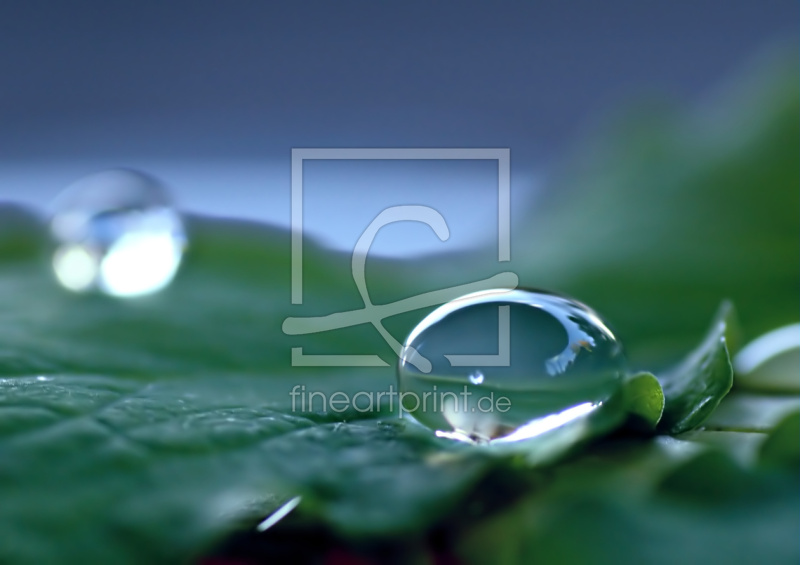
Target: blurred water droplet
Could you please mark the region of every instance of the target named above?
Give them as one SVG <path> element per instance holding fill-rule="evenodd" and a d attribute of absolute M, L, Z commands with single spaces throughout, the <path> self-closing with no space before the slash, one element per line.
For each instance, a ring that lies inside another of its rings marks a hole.
<path fill-rule="evenodd" d="M 473 442 L 506 443 L 543 435 L 587 418 L 609 422 L 620 420 L 624 412 L 619 401 L 627 365 L 620 343 L 599 316 L 588 307 L 574 300 L 544 292 L 500 289 L 471 294 L 442 305 L 420 322 L 405 342 L 398 366 L 398 376 L 404 412 L 419 422 L 435 430 L 439 436 Z M 432 368 L 428 373 L 421 371 L 420 358 L 428 359 Z"/>
<path fill-rule="evenodd" d="M 150 176 L 130 170 L 116 169 L 97 173 L 83 178 L 66 188 L 56 199 L 50 225 L 51 233 L 57 245 L 53 255 L 53 266 L 57 279 L 65 288 L 77 292 L 97 290 L 113 296 L 130 297 L 156 292 L 169 284 L 177 272 L 186 243 L 186 238 L 182 220 L 162 185 Z"/>

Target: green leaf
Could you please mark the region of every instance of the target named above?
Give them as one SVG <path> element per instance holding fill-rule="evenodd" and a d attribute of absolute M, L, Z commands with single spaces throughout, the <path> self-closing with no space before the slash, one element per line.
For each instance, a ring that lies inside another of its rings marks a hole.
<path fill-rule="evenodd" d="M 611 565 L 727 562 L 746 563 L 763 560 L 790 563 L 800 558 L 800 543 L 795 535 L 800 522 L 796 501 L 800 491 L 795 477 L 774 475 L 746 469 L 718 449 L 669 438 L 644 443 L 608 442 L 571 461 L 554 467 L 547 482 L 531 492 L 506 511 L 463 531 L 457 555 L 468 563 L 510 565 L 520 563 L 550 564 L 587 562 Z"/>
<path fill-rule="evenodd" d="M 351 535 L 397 535 L 424 527 L 439 518 L 496 463 L 476 453 L 441 457 L 448 446 L 429 435 L 407 430 L 398 420 L 328 421 L 321 416 L 295 414 L 274 402 L 271 379 L 229 378 L 180 380 L 147 384 L 115 378 L 61 376 L 0 379 L 0 461 L 0 524 L 0 559 L 4 562 L 176 562 L 209 548 L 237 521 L 261 518 L 290 496 L 301 495 L 305 512 Z"/>
<path fill-rule="evenodd" d="M 203 392 L 212 383 L 194 383 L 188 386 L 145 385 L 116 378 L 60 376 L 52 377 L 20 377 L 0 380 L 0 416 L 4 423 L 0 445 L 0 495 L 4 503 L 0 507 L 0 561 L 16 563 L 95 562 L 139 563 L 182 560 L 199 550 L 203 540 L 220 534 L 225 520 L 274 506 L 286 489 L 277 482 L 268 461 L 253 448 L 269 439 L 287 438 L 313 424 L 309 419 L 282 414 L 258 405 L 259 391 L 227 381 L 225 391 Z"/>
<path fill-rule="evenodd" d="M 768 462 L 791 459 L 793 435 L 777 431 L 763 444 L 763 467 L 749 470 L 740 455 L 759 446 L 775 422 L 765 415 L 776 404 L 733 395 L 707 423 L 716 428 L 669 437 L 610 437 L 550 466 L 532 468 L 519 456 L 499 456 L 441 439 L 394 418 L 396 407 L 383 403 L 368 413 L 295 408 L 290 393 L 298 383 L 315 392 L 382 392 L 394 384 L 393 353 L 369 325 L 304 336 L 286 336 L 280 329 L 288 316 L 321 315 L 364 306 L 352 281 L 349 256 L 308 242 L 304 249 L 305 305 L 290 305 L 290 233 L 256 224 L 189 218 L 190 249 L 174 283 L 161 294 L 133 301 L 72 295 L 57 287 L 49 270 L 41 222 L 31 213 L 0 207 L 0 563 L 187 563 L 210 551 L 233 530 L 249 529 L 291 497 L 302 497 L 291 517 L 311 531 L 325 530 L 339 543 L 368 552 L 383 543 L 424 548 L 434 546 L 471 562 L 606 563 L 744 561 L 797 562 L 797 481 Z M 516 226 L 511 269 L 519 273 L 522 284 L 567 292 L 597 308 L 614 326 L 635 366 L 657 369 L 697 342 L 701 321 L 724 295 L 735 300 L 748 336 L 797 320 L 800 281 L 798 228 L 798 83 L 795 51 L 777 71 L 741 81 L 748 87 L 687 121 L 661 111 L 660 118 L 637 116 L 615 134 L 604 135 Z M 722 329 L 717 324 L 705 342 L 678 370 L 661 374 L 665 405 L 659 429 L 673 433 L 699 425 L 731 385 Z M 496 251 L 485 250 L 410 261 L 369 260 L 368 279 L 376 303 L 497 274 Z M 300 346 L 312 354 L 376 353 L 388 362 L 386 367 L 341 370 L 291 367 L 291 349 Z M 635 378 L 630 411 L 648 425 L 654 423 L 658 399 L 653 380 Z M 726 489 L 724 509 L 695 486 L 712 484 L 719 473 L 723 484 L 745 486 L 763 497 Z M 426 312 L 422 310 L 386 320 L 386 327 L 400 340 Z M 698 455 L 703 456 L 667 481 L 663 477 Z M 726 453 L 722 459 L 702 455 L 712 450 Z"/>
<path fill-rule="evenodd" d="M 664 393 L 658 380 L 652 373 L 641 372 L 628 377 L 625 384 L 628 409 L 628 421 L 626 425 L 631 429 L 648 432 L 654 431 L 662 416 L 665 405 Z"/>
<path fill-rule="evenodd" d="M 725 302 L 721 307 L 704 341 L 677 366 L 659 375 L 659 379 L 664 393 L 665 403 L 663 416 L 658 425 L 658 431 L 675 434 L 695 428 L 705 421 L 732 387 L 733 375 L 725 340 L 726 320 L 731 311 L 730 303 Z"/>
<path fill-rule="evenodd" d="M 694 346 L 722 297 L 733 301 L 746 339 L 797 321 L 800 304 L 800 190 L 800 86 L 796 48 L 766 55 L 691 112 L 663 105 L 624 111 L 626 118 L 600 130 L 567 165 L 566 171 L 520 220 L 512 261 L 523 285 L 561 291 L 586 302 L 609 319 L 635 367 L 655 370 L 669 365 L 682 352 Z"/>

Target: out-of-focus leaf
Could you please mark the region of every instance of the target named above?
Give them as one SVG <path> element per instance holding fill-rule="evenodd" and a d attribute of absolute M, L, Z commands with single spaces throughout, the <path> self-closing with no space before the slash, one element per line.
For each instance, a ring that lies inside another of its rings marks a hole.
<path fill-rule="evenodd" d="M 758 391 L 796 393 L 800 392 L 800 337 L 800 323 L 779 328 L 757 338 L 738 353 L 734 359 L 734 368 L 736 372 L 735 385 L 739 388 Z"/>
<path fill-rule="evenodd" d="M 800 397 L 792 395 L 772 395 L 735 391 L 724 398 L 718 407 L 704 424 L 704 429 L 719 431 L 759 432 L 764 433 L 771 431 L 780 420 L 789 413 L 800 409 Z"/>
<path fill-rule="evenodd" d="M 800 542 L 795 534 L 800 524 L 800 512 L 796 500 L 800 492 L 796 478 L 787 474 L 779 477 L 744 468 L 723 453 L 712 448 L 688 449 L 685 453 L 657 443 L 635 448 L 630 445 L 602 446 L 571 463 L 568 468 L 556 469 L 549 484 L 529 494 L 511 509 L 466 531 L 461 542 L 459 555 L 469 563 L 515 564 L 520 563 L 593 563 L 622 565 L 640 563 L 753 563 L 766 558 L 773 562 L 792 563 L 800 557 Z M 698 447 L 691 442 L 671 440 L 688 448 Z"/>
<path fill-rule="evenodd" d="M 625 125 L 603 129 L 575 160 L 568 161 L 569 170 L 549 194 L 538 201 L 521 223 L 512 252 L 512 269 L 518 271 L 522 285 L 559 290 L 590 304 L 610 320 L 636 368 L 657 369 L 693 345 L 722 297 L 735 303 L 745 339 L 796 321 L 800 305 L 800 190 L 800 85 L 795 47 L 773 57 L 763 56 L 721 96 L 718 91 L 689 116 L 661 107 L 632 112 Z"/>
<path fill-rule="evenodd" d="M 793 470 L 795 474 L 800 466 L 800 412 L 793 412 L 779 422 L 768 436 L 761 446 L 760 453 L 760 463 L 769 466 L 781 466 Z"/>
<path fill-rule="evenodd" d="M 658 425 L 659 431 L 674 434 L 680 433 L 699 426 L 713 411 L 732 386 L 733 376 L 725 340 L 726 320 L 731 308 L 729 303 L 724 303 L 720 309 L 703 343 L 691 353 L 677 366 L 658 376 L 664 393 L 665 403 L 663 416 Z"/>
<path fill-rule="evenodd" d="M 723 97 L 717 93 L 688 116 L 662 106 L 629 112 L 626 121 L 604 129 L 568 163 L 568 171 L 556 177 L 546 194 L 536 199 L 528 213 L 513 223 L 511 263 L 498 263 L 496 248 L 487 249 L 483 255 L 467 254 L 452 257 L 444 268 L 441 257 L 433 257 L 412 273 L 427 272 L 436 285 L 464 283 L 465 273 L 474 273 L 470 280 L 487 277 L 502 269 L 517 272 L 522 286 L 559 291 L 585 302 L 607 318 L 624 345 L 635 369 L 661 369 L 694 345 L 723 297 L 735 304 L 743 340 L 796 321 L 800 305 L 800 214 L 800 103 L 797 56 L 794 49 L 765 58 L 737 80 Z M 430 290 L 430 282 L 395 270 L 409 288 Z M 734 352 L 739 338 L 728 344 Z"/>
<path fill-rule="evenodd" d="M 758 486 L 763 484 L 755 473 L 750 472 L 734 462 L 730 456 L 720 450 L 707 450 L 674 469 L 663 478 L 657 487 L 659 494 L 683 500 L 690 504 L 698 506 L 709 505 L 714 506 L 726 504 L 742 497 L 756 499 L 762 495 Z"/>
<path fill-rule="evenodd" d="M 800 558 L 800 542 L 795 534 L 800 524 L 800 513 L 796 501 L 800 491 L 795 477 L 773 475 L 745 469 L 721 452 L 706 447 L 681 461 L 673 450 L 653 450 L 657 445 L 649 444 L 649 450 L 609 446 L 601 447 L 556 472 L 547 487 L 531 493 L 511 509 L 466 531 L 461 538 L 459 556 L 469 563 L 510 565 L 520 563 L 553 564 L 587 562 L 612 565 L 644 563 L 752 563 L 767 558 L 773 562 L 790 563 Z M 625 465 L 608 464 L 611 457 Z"/>

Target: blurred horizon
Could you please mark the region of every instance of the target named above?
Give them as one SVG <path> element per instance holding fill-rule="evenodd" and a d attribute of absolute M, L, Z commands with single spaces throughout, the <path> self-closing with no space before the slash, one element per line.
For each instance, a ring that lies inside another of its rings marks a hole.
<path fill-rule="evenodd" d="M 691 110 L 738 76 L 758 55 L 780 41 L 796 43 L 797 4 L 771 3 L 768 9 L 745 2 L 642 6 L 636 3 L 550 5 L 461 3 L 458 10 L 414 2 L 396 8 L 355 2 L 335 6 L 320 2 L 278 6 L 247 3 L 223 10 L 207 1 L 185 6 L 140 5 L 113 10 L 96 0 L 67 4 L 0 6 L 0 71 L 6 79 L 0 94 L 0 201 L 15 201 L 44 211 L 58 191 L 87 174 L 112 167 L 131 167 L 155 175 L 171 189 L 179 206 L 188 212 L 246 219 L 289 227 L 291 148 L 295 147 L 510 147 L 513 211 L 528 208 L 575 149 L 605 119 L 651 99 Z M 496 183 L 486 166 L 461 163 L 375 167 L 361 164 L 306 164 L 305 228 L 329 247 L 348 250 L 377 211 L 397 203 L 433 205 L 449 220 L 452 238 L 443 244 L 423 225 L 387 227 L 376 240 L 374 255 L 408 256 L 469 248 L 496 237 L 491 228 L 497 217 Z"/>

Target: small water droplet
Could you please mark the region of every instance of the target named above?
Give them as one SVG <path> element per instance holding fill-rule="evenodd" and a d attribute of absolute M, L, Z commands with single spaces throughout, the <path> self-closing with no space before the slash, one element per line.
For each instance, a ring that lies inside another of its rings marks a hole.
<path fill-rule="evenodd" d="M 471 442 L 511 442 L 542 435 L 602 411 L 620 410 L 615 400 L 621 397 L 622 381 L 627 365 L 620 343 L 598 314 L 584 304 L 562 296 L 540 291 L 498 289 L 470 294 L 440 306 L 419 323 L 406 340 L 398 366 L 398 375 L 404 413 L 436 431 L 438 436 Z M 422 359 L 429 361 L 431 372 L 423 372 L 428 365 Z"/>
<path fill-rule="evenodd" d="M 167 286 L 176 274 L 185 248 L 186 238 L 182 220 L 162 185 L 152 177 L 130 170 L 116 169 L 101 172 L 83 178 L 66 188 L 55 201 L 49 229 L 57 245 L 53 258 L 53 266 L 57 279 L 65 288 L 77 292 L 97 290 L 113 296 L 128 297 L 153 293 Z"/>

